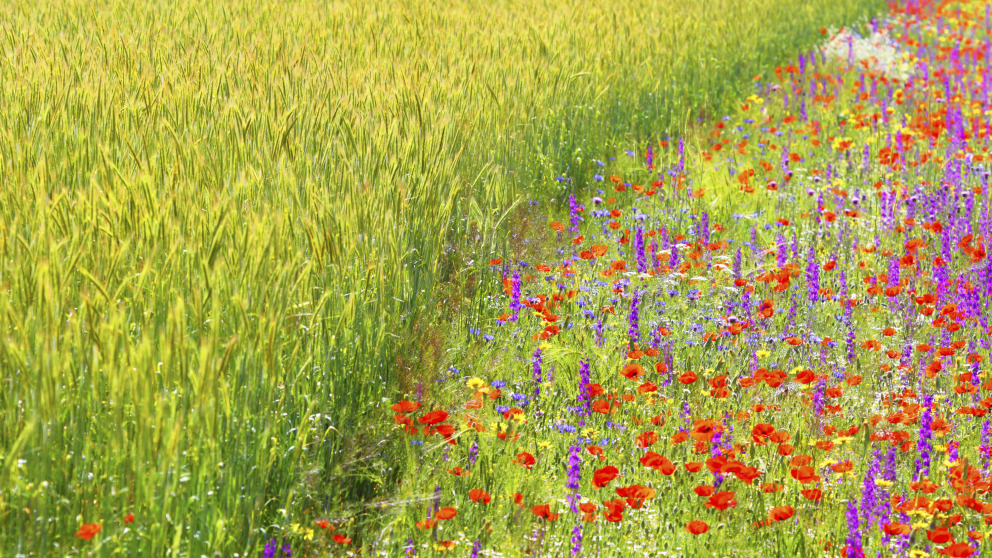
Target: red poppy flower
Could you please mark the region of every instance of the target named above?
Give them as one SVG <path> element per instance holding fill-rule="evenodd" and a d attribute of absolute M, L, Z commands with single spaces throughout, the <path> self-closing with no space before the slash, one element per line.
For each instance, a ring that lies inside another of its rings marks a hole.
<path fill-rule="evenodd" d="M 418 419 L 421 424 L 430 425 L 434 425 L 442 422 L 447 419 L 449 415 L 446 411 L 440 410 L 436 410 L 426 414 Z"/>
<path fill-rule="evenodd" d="M 708 497 L 715 493 L 715 488 L 711 485 L 701 485 L 694 488 L 694 491 L 697 496 L 704 497 Z"/>
<path fill-rule="evenodd" d="M 820 489 L 809 489 L 807 490 L 802 490 L 801 494 L 808 499 L 814 501 L 818 501 L 822 498 L 822 493 Z"/>
<path fill-rule="evenodd" d="M 482 489 L 477 488 L 469 491 L 468 494 L 470 499 L 474 502 L 478 503 L 487 504 L 491 502 L 491 497 L 489 493 Z"/>
<path fill-rule="evenodd" d="M 680 383 L 688 385 L 694 383 L 698 377 L 695 372 L 691 371 L 687 371 L 679 376 Z"/>
<path fill-rule="evenodd" d="M 942 544 L 954 541 L 954 537 L 946 527 L 939 527 L 927 531 L 927 538 L 932 542 L 936 544 Z"/>
<path fill-rule="evenodd" d="M 769 521 L 776 522 L 786 520 L 790 518 L 794 515 L 794 511 L 793 506 L 785 505 L 783 506 L 778 506 L 771 509 L 768 517 Z"/>
<path fill-rule="evenodd" d="M 614 466 L 610 465 L 597 470 L 594 472 L 592 484 L 594 488 L 598 489 L 604 487 L 615 478 L 619 475 L 619 470 Z"/>
<path fill-rule="evenodd" d="M 541 517 L 549 522 L 553 522 L 559 517 L 559 513 L 551 513 L 549 504 L 542 504 L 532 507 L 532 513 L 536 516 Z"/>
<path fill-rule="evenodd" d="M 636 500 L 641 501 L 656 498 L 656 492 L 653 488 L 641 485 L 634 484 L 627 487 L 620 487 L 616 489 L 617 495 L 628 499 L 628 504 L 632 507 L 640 507 L 632 505 L 630 500 Z"/>
<path fill-rule="evenodd" d="M 89 541 L 102 530 L 102 524 L 96 523 L 89 524 L 83 524 L 74 536 Z"/>
<path fill-rule="evenodd" d="M 586 502 L 579 505 L 579 509 L 583 514 L 583 522 L 590 522 L 595 521 L 596 517 L 596 505 L 590 502 Z"/>
<path fill-rule="evenodd" d="M 622 369 L 621 374 L 628 379 L 632 380 L 636 380 L 642 376 L 646 373 L 644 367 L 637 363 L 629 363 Z"/>
<path fill-rule="evenodd" d="M 785 489 L 784 485 L 777 483 L 765 483 L 760 487 L 764 493 L 772 493 L 779 492 Z"/>
<path fill-rule="evenodd" d="M 658 439 L 656 432 L 652 431 L 645 431 L 636 437 L 635 442 L 638 447 L 645 448 L 650 446 L 656 443 Z"/>
<path fill-rule="evenodd" d="M 352 541 L 352 539 L 342 534 L 335 534 L 332 538 L 336 543 L 344 545 L 350 544 Z"/>
<path fill-rule="evenodd" d="M 820 481 L 821 479 L 816 473 L 814 468 L 809 466 L 802 466 L 790 471 L 791 476 L 802 484 L 807 484 Z"/>
<path fill-rule="evenodd" d="M 603 502 L 604 510 L 604 517 L 610 522 L 620 522 L 623 518 L 622 513 L 627 504 L 625 500 L 619 499 Z"/>
<path fill-rule="evenodd" d="M 134 522 L 134 514 L 132 513 L 128 513 L 125 517 L 124 522 L 125 524 L 129 524 Z"/>
<path fill-rule="evenodd" d="M 591 406 L 591 410 L 598 413 L 605 414 L 609 414 L 612 408 L 609 401 L 604 400 L 600 399 L 593 402 Z"/>
<path fill-rule="evenodd" d="M 886 535 L 891 536 L 906 535 L 910 534 L 912 530 L 910 526 L 904 523 L 889 523 L 884 526 L 883 530 Z"/>
<path fill-rule="evenodd" d="M 600 460 L 605 460 L 603 449 L 600 447 L 595 445 L 591 445 L 586 448 L 589 453 L 594 456 L 598 456 Z"/>
<path fill-rule="evenodd" d="M 527 452 L 521 452 L 515 457 L 514 462 L 524 466 L 528 471 L 537 462 L 533 455 Z"/>
<path fill-rule="evenodd" d="M 454 518 L 457 514 L 457 510 L 452 507 L 446 507 L 439 509 L 435 517 L 436 519 L 441 520 L 446 520 Z"/>
<path fill-rule="evenodd" d="M 713 508 L 722 511 L 727 509 L 736 507 L 737 503 L 734 492 L 730 491 L 721 491 L 710 496 L 705 506 L 709 508 Z"/>
<path fill-rule="evenodd" d="M 692 433 L 687 434 L 695 440 L 709 442 L 717 432 L 721 432 L 724 428 L 720 422 L 710 419 L 700 420 L 694 421 Z"/>
<path fill-rule="evenodd" d="M 666 457 L 651 451 L 647 451 L 639 460 L 641 464 L 665 475 L 672 475 L 675 471 L 675 465 Z"/>
<path fill-rule="evenodd" d="M 759 423 L 752 428 L 752 439 L 755 443 L 762 444 L 766 444 L 765 439 L 775 433 L 775 429 L 773 425 L 765 423 Z"/>
<path fill-rule="evenodd" d="M 321 519 L 322 520 L 317 520 L 315 523 L 318 528 L 323 529 L 329 530 L 333 530 L 333 526 L 332 525 L 329 521 Z"/>
<path fill-rule="evenodd" d="M 830 469 L 835 472 L 842 473 L 851 471 L 853 468 L 853 463 L 849 460 L 842 462 L 830 465 Z"/>
<path fill-rule="evenodd" d="M 962 542 L 957 542 L 937 551 L 940 552 L 938 553 L 955 558 L 966 558 L 974 554 L 974 549 L 966 543 Z"/>
<path fill-rule="evenodd" d="M 708 524 L 702 521 L 698 520 L 694 520 L 689 522 L 686 526 L 686 531 L 691 534 L 695 535 L 699 535 L 705 533 L 709 530 Z"/>
<path fill-rule="evenodd" d="M 394 412 L 401 413 L 407 413 L 412 412 L 418 409 L 421 405 L 420 403 L 406 400 L 402 400 L 392 405 L 391 407 Z"/>
<path fill-rule="evenodd" d="M 657 385 L 649 381 L 647 381 L 640 385 L 637 390 L 639 394 L 642 394 L 656 392 L 658 391 Z"/>

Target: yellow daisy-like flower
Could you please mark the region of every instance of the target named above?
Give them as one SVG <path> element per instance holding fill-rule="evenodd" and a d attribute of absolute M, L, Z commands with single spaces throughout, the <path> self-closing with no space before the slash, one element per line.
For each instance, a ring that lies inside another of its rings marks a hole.
<path fill-rule="evenodd" d="M 594 429 L 590 428 L 585 428 L 582 432 L 583 437 L 589 438 L 593 438 L 596 437 L 596 432 Z"/>
<path fill-rule="evenodd" d="M 884 480 L 880 479 L 876 479 L 875 484 L 883 488 L 892 486 L 894 483 L 891 481 Z"/>
<path fill-rule="evenodd" d="M 468 379 L 467 384 L 468 387 L 478 390 L 480 387 L 488 385 L 485 381 L 480 378 L 476 377 L 471 377 L 473 378 Z"/>
<path fill-rule="evenodd" d="M 762 349 L 763 350 L 759 350 L 755 353 L 758 358 L 761 359 L 767 358 L 771 354 L 769 351 Z"/>

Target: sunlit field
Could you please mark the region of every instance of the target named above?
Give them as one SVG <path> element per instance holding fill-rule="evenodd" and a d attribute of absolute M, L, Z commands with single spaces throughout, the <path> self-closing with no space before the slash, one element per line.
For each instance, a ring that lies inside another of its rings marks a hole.
<path fill-rule="evenodd" d="M 392 2 L 132 3 L 5 3 L 0 8 L 0 546 L 0 556 L 543 555 L 829 555 L 958 552 L 984 545 L 988 428 L 984 419 L 988 342 L 988 22 L 984 3 L 904 3 L 891 10 L 873 0 L 691 0 L 680 2 Z"/>

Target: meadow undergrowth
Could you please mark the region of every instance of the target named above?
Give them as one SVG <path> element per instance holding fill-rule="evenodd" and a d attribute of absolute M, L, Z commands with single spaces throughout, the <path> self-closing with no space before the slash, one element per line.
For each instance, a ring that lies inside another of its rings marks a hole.
<path fill-rule="evenodd" d="M 387 513 L 391 520 L 363 550 L 381 555 L 558 556 L 974 556 L 986 551 L 992 523 L 992 442 L 989 302 L 992 298 L 990 169 L 992 8 L 987 2 L 920 2 L 894 6 L 888 19 L 856 30 L 833 30 L 820 48 L 754 78 L 752 93 L 696 137 L 698 149 L 662 139 L 633 147 L 621 155 L 596 157 L 587 183 L 545 227 L 554 238 L 543 255 L 490 259 L 490 281 L 502 288 L 489 302 L 497 316 L 472 328 L 463 351 L 477 353 L 437 380 L 444 398 L 412 393 L 392 405 L 392 421 L 407 437 L 410 466 Z M 337 524 L 318 534 L 330 544 Z"/>

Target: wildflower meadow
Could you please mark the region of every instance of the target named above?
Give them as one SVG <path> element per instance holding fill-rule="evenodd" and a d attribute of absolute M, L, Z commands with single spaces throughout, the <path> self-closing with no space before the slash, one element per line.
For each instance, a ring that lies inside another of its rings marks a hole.
<path fill-rule="evenodd" d="M 672 2 L 421 2 L 95 3 L 72 1 L 0 6 L 0 546 L 0 556 L 516 556 L 967 557 L 992 552 L 992 416 L 992 270 L 987 252 L 992 234 L 992 4 L 976 0 L 823 1 L 691 0 Z"/>

